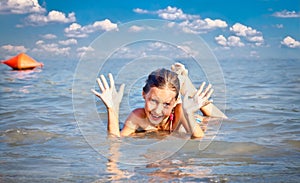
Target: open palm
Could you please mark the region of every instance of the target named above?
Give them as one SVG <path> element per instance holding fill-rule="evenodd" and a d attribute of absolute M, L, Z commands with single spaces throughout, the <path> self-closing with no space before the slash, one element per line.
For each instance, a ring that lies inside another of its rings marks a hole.
<path fill-rule="evenodd" d="M 110 86 L 109 86 L 105 77 L 103 76 L 105 75 L 101 75 L 100 78 L 97 78 L 97 81 L 101 92 L 100 93 L 92 89 L 92 92 L 101 99 L 108 109 L 109 108 L 113 108 L 117 113 L 119 110 L 119 106 L 121 102 L 123 96 L 124 90 L 125 85 L 123 83 L 120 87 L 120 90 L 117 92 L 112 74 L 110 72 L 108 75 L 110 82 Z"/>
<path fill-rule="evenodd" d="M 209 100 L 209 99 L 213 92 L 213 89 L 212 89 L 210 84 L 207 86 L 205 90 L 203 90 L 205 85 L 205 82 L 203 82 L 200 87 L 194 95 L 193 97 L 189 97 L 189 96 L 187 93 L 184 97 L 183 102 L 183 108 L 186 112 L 191 113 L 197 112 L 196 111 L 200 108 L 212 102 L 210 101 Z"/>

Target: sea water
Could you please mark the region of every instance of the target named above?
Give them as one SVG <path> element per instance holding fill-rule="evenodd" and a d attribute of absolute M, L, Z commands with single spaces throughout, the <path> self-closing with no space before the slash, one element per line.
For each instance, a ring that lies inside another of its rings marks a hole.
<path fill-rule="evenodd" d="M 151 144 L 166 138 L 166 134 L 140 134 L 120 140 L 109 141 L 104 133 L 99 137 L 107 140 L 98 139 L 97 133 L 90 128 L 98 126 L 98 120 L 81 128 L 74 116 L 72 96 L 73 77 L 76 70 L 77 61 L 44 61 L 44 68 L 31 71 L 13 71 L 4 65 L 0 66 L 0 110 L 1 119 L 0 126 L 0 182 L 104 182 L 115 181 L 139 182 L 143 181 L 152 182 L 298 182 L 300 178 L 300 82 L 300 60 L 222 60 L 219 64 L 223 72 L 226 90 L 218 92 L 226 94 L 226 105 L 224 110 L 229 119 L 223 121 L 220 129 L 210 144 L 203 150 L 199 150 L 199 139 L 186 139 L 181 148 L 170 154 L 163 156 L 169 148 L 158 148 L 149 150 L 145 152 L 140 148 L 126 148 L 126 144 L 144 147 L 146 143 Z M 133 91 L 129 101 L 138 105 L 142 105 L 138 81 L 135 94 Z M 106 112 L 101 107 L 101 101 L 95 98 L 97 108 L 100 116 L 105 118 Z M 88 117 L 88 110 L 96 105 L 86 103 L 82 100 Z M 81 88 L 85 92 L 90 92 L 90 88 Z M 127 114 L 121 111 L 123 119 Z M 154 157 L 153 161 L 144 161 Z M 89 137 L 95 141 L 89 141 Z"/>

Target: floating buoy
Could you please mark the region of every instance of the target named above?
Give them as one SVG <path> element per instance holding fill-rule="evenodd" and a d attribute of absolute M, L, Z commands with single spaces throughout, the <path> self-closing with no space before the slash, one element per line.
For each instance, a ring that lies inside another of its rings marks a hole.
<path fill-rule="evenodd" d="M 32 58 L 24 53 L 21 53 L 16 56 L 9 59 L 1 62 L 1 63 L 5 64 L 9 66 L 13 69 L 16 70 L 33 69 L 36 67 L 43 67 L 43 63 L 40 63 L 36 61 Z"/>

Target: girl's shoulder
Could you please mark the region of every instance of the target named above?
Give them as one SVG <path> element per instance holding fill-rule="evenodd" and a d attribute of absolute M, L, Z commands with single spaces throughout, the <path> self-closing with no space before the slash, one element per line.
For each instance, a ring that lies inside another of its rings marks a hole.
<path fill-rule="evenodd" d="M 136 108 L 138 109 L 134 109 L 129 115 L 126 121 L 130 121 L 130 122 L 135 124 L 139 126 L 140 126 L 139 124 L 144 122 L 146 118 L 146 114 L 145 113 L 144 108 Z"/>
<path fill-rule="evenodd" d="M 136 108 L 138 109 L 134 109 L 131 113 L 131 115 L 133 115 L 138 118 L 142 118 L 142 119 L 146 118 L 146 116 L 144 108 Z"/>

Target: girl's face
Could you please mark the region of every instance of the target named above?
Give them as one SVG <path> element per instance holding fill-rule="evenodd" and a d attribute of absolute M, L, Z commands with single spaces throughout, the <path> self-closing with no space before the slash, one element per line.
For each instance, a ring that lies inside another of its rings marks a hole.
<path fill-rule="evenodd" d="M 167 88 L 161 89 L 160 89 L 156 87 L 152 87 L 148 93 L 143 93 L 143 97 L 145 100 L 145 112 L 147 117 L 152 124 L 157 125 L 163 121 L 167 120 L 176 104 L 176 100 L 175 98 L 176 94 L 177 93 Z"/>

